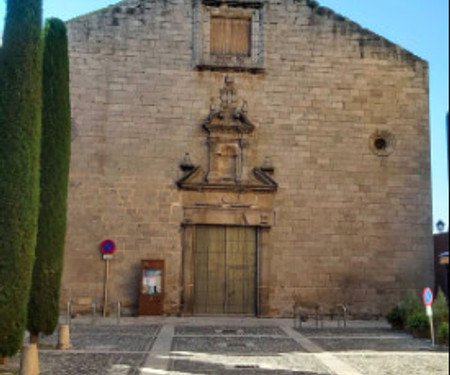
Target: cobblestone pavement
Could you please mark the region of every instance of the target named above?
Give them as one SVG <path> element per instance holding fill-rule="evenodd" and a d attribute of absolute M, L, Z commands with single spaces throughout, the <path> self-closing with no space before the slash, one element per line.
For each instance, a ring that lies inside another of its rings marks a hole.
<path fill-rule="evenodd" d="M 383 322 L 350 321 L 347 328 L 338 327 L 332 322 L 325 322 L 325 328 L 316 328 L 313 323 L 294 329 L 292 320 L 239 318 L 123 318 L 119 326 L 115 320 L 108 318 L 95 321 L 83 317 L 72 320 L 71 328 L 71 349 L 64 351 L 56 350 L 56 335 L 41 339 L 39 353 L 41 375 L 208 375 L 212 374 L 225 375 L 448 375 L 448 348 L 432 347 L 430 341 L 414 339 L 405 333 L 393 331 Z M 7 365 L 0 365 L 0 374 L 18 374 L 19 356 L 15 356 Z"/>

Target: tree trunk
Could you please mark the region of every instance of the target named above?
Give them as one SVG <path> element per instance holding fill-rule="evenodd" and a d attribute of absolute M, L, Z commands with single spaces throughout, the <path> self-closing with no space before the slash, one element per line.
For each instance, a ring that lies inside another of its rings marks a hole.
<path fill-rule="evenodd" d="M 37 334 L 31 333 L 30 336 L 30 343 L 33 344 L 38 344 L 39 340 L 39 334 Z"/>

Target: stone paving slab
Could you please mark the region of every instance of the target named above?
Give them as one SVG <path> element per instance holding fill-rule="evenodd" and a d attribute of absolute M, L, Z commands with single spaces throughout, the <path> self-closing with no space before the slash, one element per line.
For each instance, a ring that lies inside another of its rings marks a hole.
<path fill-rule="evenodd" d="M 112 332 L 119 335 L 128 334 L 133 335 L 135 334 L 156 336 L 159 332 L 161 328 L 161 325 L 128 325 L 124 326 L 118 325 L 71 325 L 71 333 L 76 335 L 80 334 L 89 334 L 93 335 L 98 334 L 107 334 Z"/>
<path fill-rule="evenodd" d="M 301 371 L 278 370 L 260 368 L 260 365 L 247 365 L 243 364 L 231 366 L 221 365 L 206 363 L 203 364 L 193 363 L 189 361 L 177 361 L 171 366 L 170 370 L 177 374 L 181 372 L 189 374 L 198 374 L 243 375 L 329 375 L 330 373 L 325 373 Z"/>
<path fill-rule="evenodd" d="M 409 335 L 401 331 L 395 331 L 388 327 L 351 327 L 345 328 L 341 327 L 337 328 L 318 328 L 307 327 L 303 328 L 295 328 L 298 332 L 307 337 L 332 337 L 343 336 L 356 337 L 361 336 L 368 337 L 366 336 L 379 337 L 400 337 L 409 338 Z"/>
<path fill-rule="evenodd" d="M 360 371 L 363 375 L 449 375 L 449 358 L 448 353 L 420 352 L 403 352 L 361 353 L 352 353 L 334 354 L 342 360 L 349 363 Z"/>
<path fill-rule="evenodd" d="M 282 336 L 287 337 L 284 331 L 277 327 L 251 327 L 243 326 L 239 327 L 233 326 L 205 326 L 201 327 L 197 326 L 180 326 L 175 328 L 175 336 L 208 336 L 212 335 L 225 336 L 235 336 L 233 335 L 242 336 L 246 336 L 250 335 L 255 336 Z"/>
<path fill-rule="evenodd" d="M 370 351 L 379 351 L 383 352 L 396 351 L 418 351 L 426 345 L 422 340 L 414 340 L 402 338 L 334 338 L 328 337 L 330 338 L 310 338 L 310 340 L 327 351 L 333 352 L 361 350 Z"/>
<path fill-rule="evenodd" d="M 333 373 L 312 356 L 305 353 L 290 353 L 274 355 L 267 355 L 261 354 L 247 355 L 214 354 L 196 353 L 174 353 L 176 359 L 171 361 L 170 369 L 175 374 L 181 373 L 185 374 L 224 374 L 228 375 L 237 374 L 254 375 L 273 374 L 285 375 L 300 374 L 329 375 Z"/>
<path fill-rule="evenodd" d="M 41 371 L 40 375 L 138 375 L 141 366 L 146 357 L 146 353 L 137 354 L 131 353 L 73 353 L 50 351 L 40 351 L 39 358 Z"/>
<path fill-rule="evenodd" d="M 304 326 L 299 330 L 292 330 L 292 320 L 272 319 L 178 318 L 152 317 L 147 319 L 141 318 L 123 319 L 122 325 L 116 325 L 113 319 L 100 320 L 94 325 L 87 319 L 76 319 L 76 323 L 72 325 L 72 349 L 67 351 L 48 350 L 56 345 L 56 334 L 42 340 L 43 347 L 39 351 L 41 375 L 223 375 L 349 375 L 349 373 L 361 375 L 448 375 L 448 348 L 431 350 L 430 340 L 417 340 L 406 334 L 390 330 L 384 322 L 350 322 L 347 328 L 337 328 L 333 323 L 322 329 L 316 329 L 313 324 Z M 10 360 L 9 365 L 0 365 L 0 372 L 6 370 L 17 371 L 20 359 L 18 355 Z"/>
<path fill-rule="evenodd" d="M 293 340 L 289 338 L 253 337 L 174 337 L 172 344 L 172 351 L 187 351 L 211 353 L 273 353 L 298 352 L 305 351 L 302 347 Z"/>
<path fill-rule="evenodd" d="M 94 352 L 109 352 L 125 351 L 127 352 L 134 351 L 138 352 L 150 350 L 156 338 L 161 326 L 157 325 L 143 326 L 117 326 L 112 325 L 106 326 L 97 326 L 75 325 L 70 328 L 71 345 L 73 350 L 88 350 Z M 52 336 L 43 337 L 40 341 L 40 348 L 43 349 L 55 348 L 57 344 L 57 333 L 55 332 Z"/>
<path fill-rule="evenodd" d="M 155 336 L 140 335 L 132 334 L 125 335 L 123 334 L 116 335 L 114 332 L 109 334 L 98 334 L 72 335 L 71 342 L 73 349 L 86 350 L 97 352 L 112 351 L 110 352 L 125 351 L 130 352 L 134 351 L 139 352 L 143 351 L 144 352 L 149 351 L 155 339 Z"/>

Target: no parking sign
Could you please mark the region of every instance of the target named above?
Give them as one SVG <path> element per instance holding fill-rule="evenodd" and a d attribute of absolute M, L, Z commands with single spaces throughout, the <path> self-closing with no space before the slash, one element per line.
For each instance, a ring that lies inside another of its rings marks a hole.
<path fill-rule="evenodd" d="M 432 307 L 431 307 L 433 303 L 433 294 L 432 290 L 428 287 L 423 290 L 422 298 L 426 308 L 426 312 L 427 316 L 432 316 Z"/>
<path fill-rule="evenodd" d="M 113 253 L 114 253 L 116 249 L 116 245 L 114 241 L 110 239 L 108 239 L 103 241 L 102 241 L 100 245 L 100 249 L 103 254 L 103 259 L 112 259 Z"/>
<path fill-rule="evenodd" d="M 432 315 L 433 315 L 432 310 L 433 298 L 433 294 L 432 290 L 428 287 L 426 287 L 423 291 L 422 296 L 426 309 L 426 314 L 429 318 L 430 327 L 431 333 L 432 343 L 433 347 L 435 342 L 434 337 L 434 331 Z"/>
<path fill-rule="evenodd" d="M 422 296 L 425 306 L 431 306 L 433 302 L 433 294 L 432 290 L 428 287 L 424 289 L 423 292 Z"/>

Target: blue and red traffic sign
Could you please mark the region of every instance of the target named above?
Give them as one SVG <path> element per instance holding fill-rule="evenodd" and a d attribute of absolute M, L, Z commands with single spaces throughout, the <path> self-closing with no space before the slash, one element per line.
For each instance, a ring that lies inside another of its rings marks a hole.
<path fill-rule="evenodd" d="M 109 255 L 114 253 L 116 249 L 116 245 L 114 241 L 110 239 L 108 239 L 101 242 L 100 247 L 101 252 L 106 255 Z"/>
<path fill-rule="evenodd" d="M 423 292 L 422 296 L 424 304 L 427 306 L 431 306 L 433 303 L 433 294 L 432 290 L 428 287 L 424 289 Z"/>

